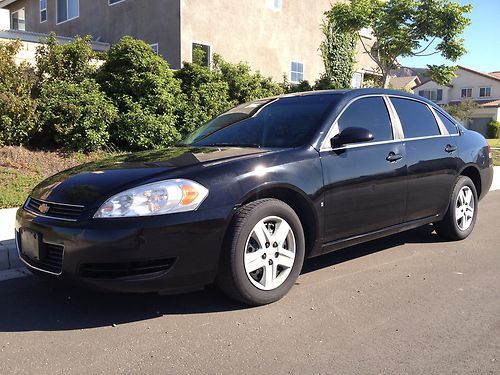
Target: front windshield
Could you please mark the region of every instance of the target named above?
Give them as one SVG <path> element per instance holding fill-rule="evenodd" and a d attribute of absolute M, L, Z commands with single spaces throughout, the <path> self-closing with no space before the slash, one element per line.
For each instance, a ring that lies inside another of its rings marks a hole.
<path fill-rule="evenodd" d="M 279 148 L 289 148 L 304 145 L 318 129 L 324 119 L 338 102 L 341 95 L 316 95 L 285 97 L 255 101 L 238 106 L 226 112 L 205 124 L 185 138 L 180 144 L 194 146 L 229 146 Z"/>

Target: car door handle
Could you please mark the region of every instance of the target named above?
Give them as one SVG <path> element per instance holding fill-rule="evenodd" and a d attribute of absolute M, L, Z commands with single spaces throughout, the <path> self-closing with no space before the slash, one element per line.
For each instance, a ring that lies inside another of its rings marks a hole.
<path fill-rule="evenodd" d="M 387 155 L 386 160 L 392 163 L 396 162 L 401 159 L 403 158 L 403 156 L 399 154 L 395 154 L 394 152 L 390 152 L 388 156 Z"/>
<path fill-rule="evenodd" d="M 448 153 L 452 153 L 456 151 L 457 149 L 457 147 L 455 146 L 453 146 L 449 144 L 445 147 L 445 151 Z"/>

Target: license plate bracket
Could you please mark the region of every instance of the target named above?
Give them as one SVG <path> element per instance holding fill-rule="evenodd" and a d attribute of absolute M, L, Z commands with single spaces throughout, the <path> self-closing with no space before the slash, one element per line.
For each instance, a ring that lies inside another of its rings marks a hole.
<path fill-rule="evenodd" d="M 26 228 L 22 228 L 20 231 L 21 239 L 21 253 L 31 259 L 39 262 L 40 258 L 42 246 L 42 236 L 41 234 Z"/>

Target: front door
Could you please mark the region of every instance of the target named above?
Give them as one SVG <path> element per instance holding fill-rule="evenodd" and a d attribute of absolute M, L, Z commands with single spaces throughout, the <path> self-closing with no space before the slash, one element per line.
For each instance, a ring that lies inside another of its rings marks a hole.
<path fill-rule="evenodd" d="M 374 136 L 372 141 L 359 144 L 350 144 L 334 149 L 322 149 L 321 156 L 324 177 L 325 201 L 324 199 L 325 241 L 330 242 L 363 234 L 401 223 L 404 217 L 407 191 L 405 146 L 401 141 L 395 139 L 388 111 L 383 98 L 379 96 L 362 97 L 350 104 L 334 125 L 336 134 L 348 127 L 362 127 L 371 131 Z"/>

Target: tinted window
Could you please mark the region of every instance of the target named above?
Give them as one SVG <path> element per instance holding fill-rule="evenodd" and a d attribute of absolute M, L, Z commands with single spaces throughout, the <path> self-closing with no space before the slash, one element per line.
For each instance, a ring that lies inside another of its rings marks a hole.
<path fill-rule="evenodd" d="M 383 98 L 379 97 L 370 97 L 366 98 L 360 99 L 351 104 L 341 116 L 338 121 L 339 131 L 341 131 L 349 127 L 362 127 L 371 131 L 374 137 L 374 141 L 379 141 L 392 140 L 393 138 L 391 123 L 387 109 Z"/>
<path fill-rule="evenodd" d="M 450 134 L 458 134 L 458 130 L 454 123 L 445 116 L 438 111 L 436 111 L 436 112 Z"/>
<path fill-rule="evenodd" d="M 275 100 L 262 100 L 241 105 L 217 117 L 186 137 L 182 144 L 201 146 L 240 146 L 263 147 L 296 147 L 305 144 L 319 128 L 325 118 L 339 101 L 340 95 L 313 95 L 282 98 Z"/>
<path fill-rule="evenodd" d="M 425 137 L 426 136 L 440 135 L 439 127 L 432 113 L 426 105 L 412 100 L 397 98 L 390 98 L 396 110 L 401 122 L 403 129 L 405 138 Z"/>

